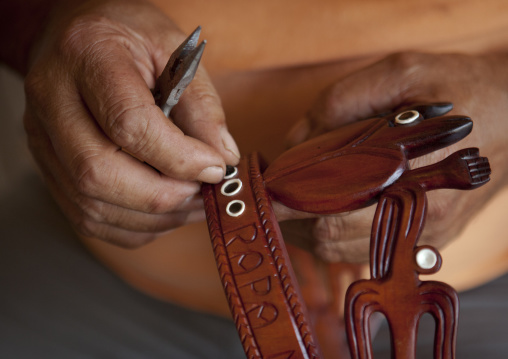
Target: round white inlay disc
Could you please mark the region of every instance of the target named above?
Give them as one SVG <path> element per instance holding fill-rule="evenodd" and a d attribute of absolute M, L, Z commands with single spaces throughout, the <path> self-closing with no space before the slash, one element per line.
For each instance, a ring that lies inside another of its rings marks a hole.
<path fill-rule="evenodd" d="M 418 266 L 423 269 L 429 269 L 433 268 L 436 264 L 438 260 L 436 253 L 432 250 L 428 248 L 423 248 L 418 251 L 416 255 L 416 261 Z"/>

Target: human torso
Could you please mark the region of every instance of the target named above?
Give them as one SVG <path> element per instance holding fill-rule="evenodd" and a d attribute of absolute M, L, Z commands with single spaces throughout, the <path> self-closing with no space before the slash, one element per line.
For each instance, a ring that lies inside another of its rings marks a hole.
<path fill-rule="evenodd" d="M 377 60 L 394 51 L 408 50 L 481 52 L 499 48 L 503 45 L 501 32 L 508 24 L 503 8 L 508 6 L 499 1 L 415 1 L 304 2 L 286 1 L 237 2 L 221 1 L 193 1 L 177 2 L 154 0 L 184 31 L 189 32 L 197 25 L 203 25 L 203 35 L 209 42 L 203 61 L 210 73 L 223 101 L 229 128 L 244 154 L 258 150 L 269 162 L 286 149 L 283 138 L 293 123 L 304 115 L 321 91 L 338 79 Z M 94 240 L 85 240 L 89 248 L 121 277 L 148 294 L 197 309 L 227 315 L 227 306 L 217 273 L 205 222 L 176 229 L 139 250 L 125 250 Z M 460 288 L 466 288 L 492 277 L 506 270 L 508 251 L 495 241 L 496 225 L 490 224 L 492 240 L 491 254 L 480 257 L 475 253 L 475 241 L 470 236 L 493 217 L 482 213 L 467 231 L 442 253 L 445 262 L 440 278 Z M 482 276 L 475 276 L 474 266 L 483 268 Z"/>

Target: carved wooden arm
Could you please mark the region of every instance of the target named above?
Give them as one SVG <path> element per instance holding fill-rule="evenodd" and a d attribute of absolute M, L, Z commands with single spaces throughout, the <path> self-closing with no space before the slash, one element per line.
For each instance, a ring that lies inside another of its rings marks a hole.
<path fill-rule="evenodd" d="M 441 188 L 473 189 L 489 181 L 490 168 L 487 159 L 480 157 L 476 149 L 463 150 L 436 164 L 420 169 L 410 170 L 408 160 L 450 145 L 468 135 L 472 128 L 471 120 L 462 116 L 442 116 L 451 109 L 451 104 L 415 105 L 394 114 L 354 123 L 309 141 L 286 152 L 267 167 L 256 154 L 249 155 L 218 185 L 202 185 L 209 229 L 220 275 L 247 358 L 322 358 L 321 353 L 310 323 L 271 203 L 277 201 L 294 210 L 320 214 L 329 214 L 355 210 L 379 202 L 373 225 L 371 245 L 371 279 L 353 283 L 346 296 L 346 320 L 350 350 L 353 358 L 371 358 L 368 318 L 375 311 L 383 312 L 390 323 L 394 358 L 414 358 L 417 325 L 422 313 L 429 312 L 436 318 L 438 325 L 435 347 L 435 358 L 453 358 L 458 311 L 458 298 L 454 290 L 444 283 L 419 281 L 419 274 L 438 271 L 442 261 L 436 249 L 428 246 L 419 247 L 417 242 L 423 228 L 426 204 L 425 191 Z"/>

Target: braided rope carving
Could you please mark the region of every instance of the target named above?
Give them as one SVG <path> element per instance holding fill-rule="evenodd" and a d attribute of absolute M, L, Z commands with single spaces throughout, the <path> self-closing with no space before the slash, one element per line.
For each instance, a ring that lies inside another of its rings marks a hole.
<path fill-rule="evenodd" d="M 279 228 L 275 226 L 271 216 L 273 212 L 264 186 L 262 177 L 259 171 L 259 162 L 257 154 L 251 154 L 249 159 L 250 169 L 250 178 L 253 192 L 257 201 L 258 208 L 258 214 L 267 237 L 269 246 L 277 268 L 287 301 L 288 301 L 306 349 L 310 357 L 314 359 L 319 358 L 319 350 L 314 341 L 312 328 L 305 318 L 305 308 L 301 301 L 301 296 L 291 277 L 295 278 L 290 262 L 288 261 L 286 249 L 281 248 L 283 244 Z"/>
<path fill-rule="evenodd" d="M 207 221 L 210 234 L 215 257 L 219 273 L 233 317 L 234 322 L 241 339 L 242 345 L 246 354 L 249 359 L 262 359 L 257 343 L 250 327 L 248 319 L 233 276 L 230 261 L 227 255 L 225 243 L 220 224 L 216 202 L 214 199 L 215 195 L 212 185 L 205 184 L 202 188 L 207 218 Z"/>

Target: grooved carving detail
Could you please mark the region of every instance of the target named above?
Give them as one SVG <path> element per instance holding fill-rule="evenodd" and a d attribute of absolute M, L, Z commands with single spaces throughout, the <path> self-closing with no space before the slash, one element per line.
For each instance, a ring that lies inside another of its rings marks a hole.
<path fill-rule="evenodd" d="M 231 267 L 230 262 L 225 249 L 226 247 L 216 205 L 215 196 L 211 185 L 204 185 L 202 190 L 203 194 L 208 226 L 211 238 L 212 244 L 219 273 L 233 317 L 238 332 L 245 352 L 249 359 L 261 359 L 259 348 L 251 329 L 235 282 Z"/>
<path fill-rule="evenodd" d="M 359 209 L 378 203 L 371 234 L 370 251 L 370 279 L 353 282 L 346 293 L 345 318 L 349 347 L 353 359 L 372 359 L 369 317 L 375 312 L 382 312 L 390 323 L 392 356 L 396 359 L 415 359 L 418 323 L 423 313 L 430 313 L 436 321 L 436 338 L 434 344 L 434 357 L 440 359 L 454 359 L 459 303 L 457 293 L 447 284 L 434 281 L 420 281 L 420 275 L 435 273 L 441 268 L 441 257 L 436 248 L 418 243 L 425 221 L 427 204 L 426 191 L 445 188 L 469 190 L 482 186 L 490 180 L 490 166 L 486 157 L 480 157 L 478 148 L 469 148 L 457 151 L 438 163 L 412 170 L 408 161 L 453 144 L 468 135 L 472 128 L 472 120 L 463 116 L 442 116 L 452 109 L 451 103 L 412 105 L 401 112 L 354 123 L 306 142 L 284 153 L 262 172 L 259 155 L 253 154 L 241 160 L 234 179 L 244 183 L 239 192 L 229 196 L 221 194 L 221 184 L 204 184 L 202 190 L 210 235 L 217 265 L 234 321 L 247 357 L 275 359 L 317 359 L 322 357 L 280 230 L 271 203 L 274 199 L 291 209 L 316 215 L 340 213 Z M 232 201 L 243 206 L 243 212 L 235 214 L 226 210 Z M 396 122 L 409 113 L 415 121 L 411 124 Z"/>

